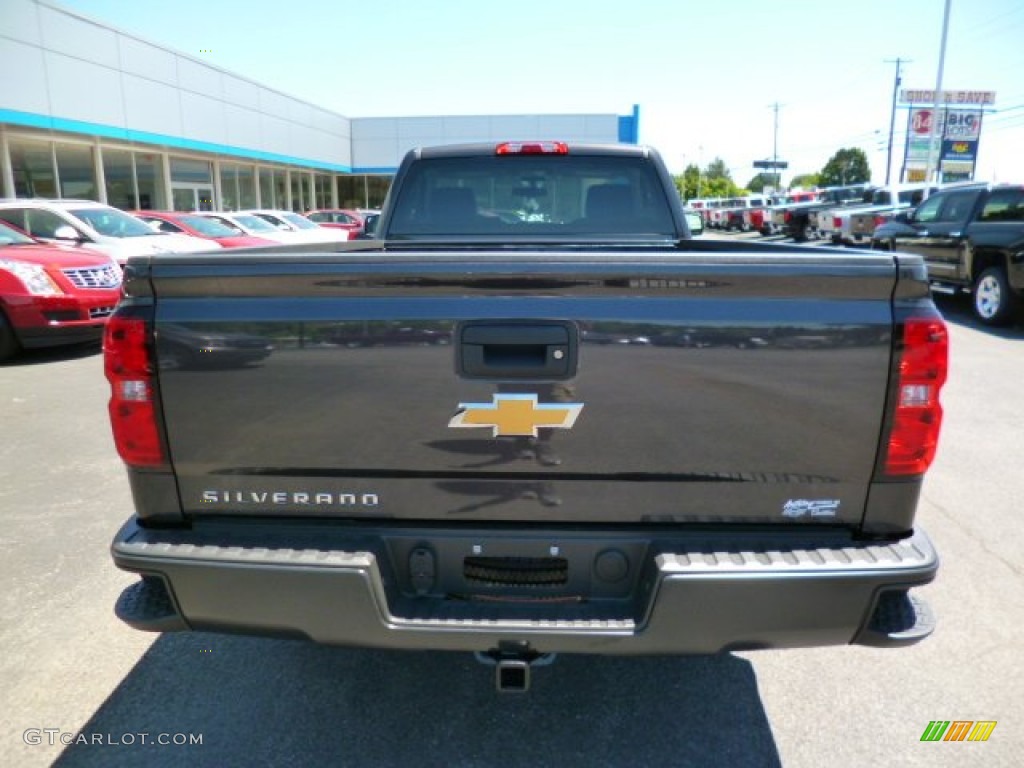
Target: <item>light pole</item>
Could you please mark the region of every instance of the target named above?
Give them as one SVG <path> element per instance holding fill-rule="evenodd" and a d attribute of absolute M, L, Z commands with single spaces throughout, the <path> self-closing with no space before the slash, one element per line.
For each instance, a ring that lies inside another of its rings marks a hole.
<path fill-rule="evenodd" d="M 933 172 L 938 179 L 942 175 L 939 169 L 933 168 L 937 164 L 941 167 L 941 163 L 935 164 L 935 140 L 938 130 L 940 105 L 943 100 L 942 95 L 944 62 L 948 32 L 949 20 L 951 5 L 951 0 L 945 0 L 945 4 L 936 83 L 934 97 L 934 107 L 932 115 L 931 129 L 929 135 L 928 157 L 925 177 L 928 182 L 933 181 Z"/>

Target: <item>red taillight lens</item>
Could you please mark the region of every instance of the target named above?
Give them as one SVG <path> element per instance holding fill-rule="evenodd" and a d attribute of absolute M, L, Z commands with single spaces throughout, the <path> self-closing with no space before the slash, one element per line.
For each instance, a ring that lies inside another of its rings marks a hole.
<path fill-rule="evenodd" d="M 874 224 L 875 228 L 879 227 L 886 222 L 886 218 L 882 216 L 874 216 Z"/>
<path fill-rule="evenodd" d="M 568 144 L 564 142 L 546 141 L 541 141 L 537 142 L 505 142 L 496 146 L 496 155 L 525 154 L 568 154 Z"/>
<path fill-rule="evenodd" d="M 842 219 L 839 217 L 833 217 L 833 228 L 836 230 L 842 230 Z"/>
<path fill-rule="evenodd" d="M 792 213 L 787 211 L 783 213 L 784 222 L 788 224 L 791 221 L 792 217 Z"/>
<path fill-rule="evenodd" d="M 940 318 L 910 318 L 904 325 L 894 416 L 888 443 L 885 465 L 886 474 L 896 476 L 919 475 L 926 471 L 935 456 L 942 419 L 942 410 L 939 400 L 940 390 L 947 377 L 948 365 L 948 334 L 944 324 Z"/>
<path fill-rule="evenodd" d="M 153 370 L 145 320 L 137 317 L 115 315 L 108 320 L 104 334 L 104 357 L 105 373 L 112 389 L 109 410 L 115 445 L 121 457 L 128 465 L 153 468 L 165 466 L 166 462 L 158 427 L 153 392 Z"/>

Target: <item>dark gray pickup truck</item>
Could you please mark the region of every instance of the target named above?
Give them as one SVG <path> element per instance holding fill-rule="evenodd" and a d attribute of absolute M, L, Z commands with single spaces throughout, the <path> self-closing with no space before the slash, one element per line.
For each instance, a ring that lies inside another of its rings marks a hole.
<path fill-rule="evenodd" d="M 941 417 L 938 395 L 946 373 L 946 332 L 932 301 L 919 256 L 691 239 L 673 183 L 653 149 L 536 142 L 423 149 L 410 153 L 399 170 L 372 239 L 333 247 L 304 246 L 134 259 L 128 263 L 124 299 L 107 327 L 105 354 L 115 441 L 128 469 L 136 509 L 111 546 L 116 565 L 141 576 L 116 605 L 119 617 L 138 629 L 222 631 L 307 638 L 330 644 L 472 651 L 496 664 L 500 689 L 525 689 L 531 664 L 555 652 L 618 654 L 697 653 L 834 644 L 902 646 L 924 638 L 933 628 L 926 606 L 909 590 L 933 580 L 937 553 L 913 520 L 923 477 L 935 451 Z"/>

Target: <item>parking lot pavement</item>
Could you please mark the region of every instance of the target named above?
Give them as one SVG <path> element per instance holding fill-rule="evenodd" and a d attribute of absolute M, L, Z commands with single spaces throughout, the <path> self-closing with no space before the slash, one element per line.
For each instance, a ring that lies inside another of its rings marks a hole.
<path fill-rule="evenodd" d="M 0 766 L 314 765 L 535 766 L 539 765 L 916 766 L 1018 766 L 1024 750 L 1024 671 L 1020 650 L 1024 643 L 1024 526 L 1020 522 L 1024 488 L 1020 444 L 1024 394 L 1024 326 L 996 332 L 976 326 L 964 301 L 939 300 L 952 332 L 952 372 L 944 396 L 946 416 L 939 456 L 923 490 L 919 519 L 939 548 L 943 563 L 937 581 L 922 591 L 939 617 L 937 633 L 920 645 L 897 651 L 842 647 L 742 653 L 706 658 L 643 658 L 563 657 L 536 672 L 530 694 L 497 696 L 490 671 L 463 654 L 435 654 L 318 647 L 297 641 L 198 634 L 155 636 L 132 631 L 113 618 L 112 604 L 133 577 L 113 569 L 106 548 L 132 504 L 123 470 L 114 453 L 105 414 L 106 385 L 96 350 L 36 353 L 0 370 L 0 518 Z M 994 720 L 998 725 L 985 743 L 922 743 L 921 735 L 932 720 Z"/>

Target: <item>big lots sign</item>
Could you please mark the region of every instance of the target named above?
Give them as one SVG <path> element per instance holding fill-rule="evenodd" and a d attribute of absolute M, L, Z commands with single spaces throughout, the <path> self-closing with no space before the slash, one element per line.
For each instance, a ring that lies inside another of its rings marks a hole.
<path fill-rule="evenodd" d="M 979 138 L 982 119 L 980 112 L 956 110 L 948 113 L 946 117 L 946 124 L 944 137 L 948 139 L 967 140 L 975 140 Z"/>
<path fill-rule="evenodd" d="M 965 110 L 941 110 L 938 115 L 939 121 L 936 131 L 937 138 L 964 140 L 975 140 L 979 138 L 982 119 L 981 112 Z M 925 138 L 931 134 L 934 117 L 934 109 L 919 108 L 911 110 L 910 123 L 910 132 L 912 136 Z"/>

